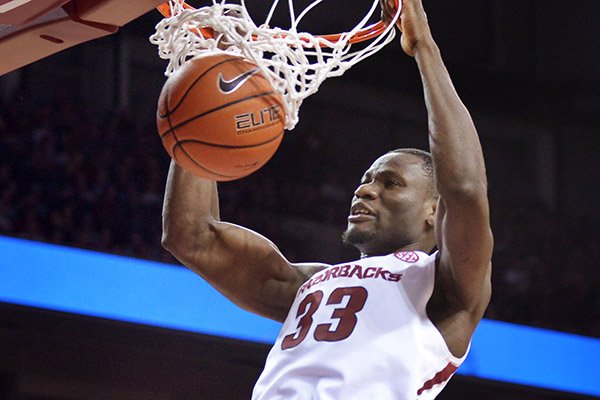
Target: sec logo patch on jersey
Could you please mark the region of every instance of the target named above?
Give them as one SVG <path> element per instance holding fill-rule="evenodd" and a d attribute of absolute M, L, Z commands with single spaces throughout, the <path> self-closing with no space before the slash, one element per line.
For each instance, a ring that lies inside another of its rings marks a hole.
<path fill-rule="evenodd" d="M 398 252 L 394 253 L 394 256 L 402 261 L 409 263 L 413 263 L 418 262 L 419 258 L 418 254 L 412 251 L 404 251 L 402 252 Z"/>

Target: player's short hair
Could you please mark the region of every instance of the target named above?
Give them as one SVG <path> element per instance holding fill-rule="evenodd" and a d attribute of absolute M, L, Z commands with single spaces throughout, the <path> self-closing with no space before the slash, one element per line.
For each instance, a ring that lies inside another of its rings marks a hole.
<path fill-rule="evenodd" d="M 422 168 L 425 175 L 430 179 L 432 195 L 436 196 L 438 195 L 437 190 L 434 183 L 434 173 L 432 155 L 428 152 L 420 149 L 412 148 L 402 148 L 398 149 L 392 150 L 388 153 L 410 154 L 415 156 L 421 159 L 422 163 Z"/>

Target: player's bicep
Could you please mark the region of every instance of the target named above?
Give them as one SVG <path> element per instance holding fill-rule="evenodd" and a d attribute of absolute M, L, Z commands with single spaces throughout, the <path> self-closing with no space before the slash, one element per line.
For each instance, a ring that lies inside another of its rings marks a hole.
<path fill-rule="evenodd" d="M 471 309 L 487 302 L 490 294 L 490 275 L 493 240 L 489 222 L 489 210 L 487 198 L 474 196 L 456 201 L 449 204 L 442 199 L 438 208 L 436 227 L 436 233 L 440 254 L 439 273 L 444 274 L 445 281 L 464 309 Z"/>
<path fill-rule="evenodd" d="M 303 281 L 303 275 L 295 270 L 271 241 L 251 230 L 232 224 L 216 221 L 209 224 L 207 231 L 203 233 L 197 247 L 178 257 L 182 263 L 197 273 L 237 305 L 248 310 L 280 321 L 285 317 L 297 290 Z"/>

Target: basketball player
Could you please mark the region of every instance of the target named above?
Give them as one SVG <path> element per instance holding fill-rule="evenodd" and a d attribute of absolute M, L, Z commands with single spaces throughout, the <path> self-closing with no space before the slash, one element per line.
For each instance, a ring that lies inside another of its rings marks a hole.
<path fill-rule="evenodd" d="M 172 162 L 165 195 L 163 245 L 183 263 L 200 275 L 240 307 L 284 323 L 253 393 L 253 399 L 346 399 L 409 400 L 434 399 L 467 355 L 471 337 L 489 302 L 492 247 L 484 162 L 477 134 L 469 114 L 456 93 L 430 31 L 421 0 L 404 0 L 400 23 L 402 50 L 416 60 L 421 75 L 429 119 L 430 154 L 412 148 L 390 152 L 377 159 L 365 173 L 353 197 L 344 240 L 359 249 L 362 255 L 360 260 L 333 266 L 317 264 L 291 264 L 269 240 L 245 228 L 220 221 L 216 186 L 214 182 L 192 177 Z M 384 18 L 389 19 L 395 10 L 384 3 Z"/>

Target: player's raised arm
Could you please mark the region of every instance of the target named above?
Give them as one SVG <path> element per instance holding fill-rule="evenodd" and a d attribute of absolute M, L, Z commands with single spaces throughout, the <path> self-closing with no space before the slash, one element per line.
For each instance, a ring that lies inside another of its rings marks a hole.
<path fill-rule="evenodd" d="M 489 210 L 487 194 L 487 182 L 483 154 L 476 130 L 469 113 L 457 94 L 441 57 L 440 52 L 432 36 L 421 0 L 404 0 L 400 25 L 402 33 L 401 43 L 404 51 L 415 58 L 422 78 L 425 100 L 428 113 L 429 139 L 433 161 L 435 182 L 441 198 L 436 221 L 436 233 L 440 256 L 436 291 L 442 289 L 446 292 L 444 296 L 454 299 L 458 308 L 467 311 L 478 321 L 487 305 L 491 291 L 490 283 L 491 259 L 493 242 L 489 221 Z"/>
<path fill-rule="evenodd" d="M 181 262 L 206 280 L 235 303 L 245 309 L 276 320 L 284 320 L 298 288 L 305 279 L 299 268 L 292 267 L 271 242 L 258 234 L 242 227 L 220 221 L 217 191 L 215 182 L 192 176 L 172 161 L 167 182 L 163 211 L 163 246 Z"/>

